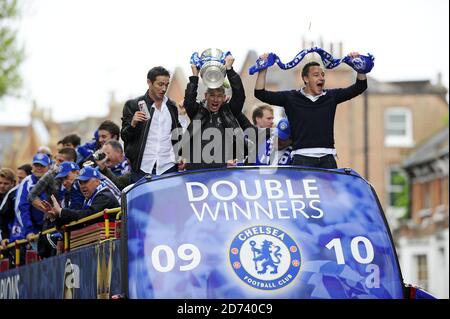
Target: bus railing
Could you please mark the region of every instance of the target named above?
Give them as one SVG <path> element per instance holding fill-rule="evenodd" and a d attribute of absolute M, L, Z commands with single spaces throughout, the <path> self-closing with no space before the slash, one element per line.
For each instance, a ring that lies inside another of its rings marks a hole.
<path fill-rule="evenodd" d="M 105 224 L 104 223 L 105 238 L 104 240 L 114 239 L 116 237 L 111 237 L 110 216 L 116 214 L 116 221 L 119 221 L 122 215 L 120 206 L 117 208 L 110 209 L 106 209 L 86 217 L 63 225 L 59 228 L 55 227 L 45 230 L 33 236 L 29 239 L 23 239 L 17 240 L 9 244 L 4 247 L 0 247 L 0 259 L 4 259 L 4 252 L 12 248 L 16 249 L 15 250 L 15 267 L 21 266 L 20 253 L 21 246 L 29 243 L 38 239 L 40 236 L 60 232 L 62 229 L 63 235 L 64 246 L 63 251 L 65 252 L 70 251 L 70 246 L 69 242 L 70 236 L 70 229 L 81 224 L 103 217 Z"/>

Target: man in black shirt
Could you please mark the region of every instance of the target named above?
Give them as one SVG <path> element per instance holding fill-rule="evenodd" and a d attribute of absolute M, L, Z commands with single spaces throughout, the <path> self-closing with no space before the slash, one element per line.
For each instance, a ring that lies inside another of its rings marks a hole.
<path fill-rule="evenodd" d="M 344 102 L 353 98 L 365 91 L 367 87 L 367 79 L 365 74 L 358 73 L 355 84 L 346 88 L 324 90 L 325 80 L 325 72 L 318 62 L 310 62 L 303 67 L 302 78 L 305 86 L 298 90 L 274 92 L 266 91 L 265 87 L 267 68 L 258 73 L 255 88 L 255 97 L 263 102 L 284 107 L 291 127 L 291 133 L 293 145 L 292 158 L 292 165 L 326 168 L 332 169 L 338 167 L 335 159 L 336 153 L 334 146 L 334 121 L 337 104 Z M 348 55 L 352 58 L 359 58 L 359 53 L 353 52 Z M 266 59 L 268 55 L 264 54 L 259 58 Z"/>

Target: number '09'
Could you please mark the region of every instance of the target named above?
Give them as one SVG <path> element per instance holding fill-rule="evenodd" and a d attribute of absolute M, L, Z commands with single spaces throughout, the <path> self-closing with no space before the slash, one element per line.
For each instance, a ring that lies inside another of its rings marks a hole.
<path fill-rule="evenodd" d="M 175 266 L 176 261 L 174 252 L 170 246 L 164 245 L 157 245 L 152 251 L 151 256 L 152 264 L 155 269 L 160 272 L 168 272 L 172 270 Z M 182 271 L 188 271 L 193 269 L 199 265 L 201 259 L 201 255 L 199 249 L 195 245 L 191 244 L 183 244 L 178 247 L 177 252 L 177 256 L 182 260 L 191 262 L 185 265 L 180 265 L 179 270 Z M 161 262 L 162 256 L 165 256 L 165 262 L 164 264 Z"/>
<path fill-rule="evenodd" d="M 374 258 L 374 251 L 373 246 L 369 239 L 365 237 L 361 236 L 356 236 L 351 241 L 351 252 L 354 259 L 358 262 L 362 264 L 368 264 L 372 262 Z M 340 238 L 333 238 L 325 247 L 329 249 L 335 248 L 334 249 L 336 255 L 336 259 L 338 264 L 345 264 L 345 261 L 341 242 Z M 359 248 L 359 243 L 362 243 L 365 248 L 366 253 L 365 257 L 361 256 Z"/>

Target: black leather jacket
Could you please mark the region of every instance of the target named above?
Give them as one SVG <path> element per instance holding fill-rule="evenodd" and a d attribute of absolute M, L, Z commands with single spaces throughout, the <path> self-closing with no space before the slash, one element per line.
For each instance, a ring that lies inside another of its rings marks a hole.
<path fill-rule="evenodd" d="M 197 101 L 197 93 L 199 77 L 195 76 L 190 76 L 185 92 L 184 106 L 191 121 L 183 137 L 182 145 L 184 146 L 195 136 L 203 132 L 198 132 L 198 128 L 203 129 L 205 122 L 210 118 L 210 112 L 203 103 Z M 246 116 L 242 114 L 242 111 L 245 99 L 245 93 L 243 85 L 239 75 L 232 69 L 226 71 L 232 90 L 232 96 L 230 100 L 222 105 L 218 112 L 221 120 L 225 128 L 237 129 L 243 134 L 239 119 Z M 193 120 L 201 120 L 201 126 L 193 126 Z M 243 154 L 238 154 L 237 157 L 243 157 Z M 197 127 L 197 131 L 193 130 Z M 211 167 L 212 165 L 207 166 Z"/>
<path fill-rule="evenodd" d="M 153 116 L 154 109 L 149 107 L 155 102 L 148 96 L 148 91 L 144 95 L 128 101 L 125 104 L 123 110 L 121 134 L 121 137 L 124 142 L 124 151 L 127 158 L 129 159 L 131 166 L 133 172 L 139 172 L 150 126 Z M 178 110 L 175 103 L 169 99 L 166 103 L 172 119 L 172 144 L 175 146 L 181 140 L 182 134 L 182 128 L 178 119 Z M 150 113 L 150 120 L 144 122 L 140 122 L 133 128 L 131 124 L 134 113 L 139 110 L 138 103 L 141 99 L 145 101 Z M 174 149 L 175 155 L 177 156 L 178 151 Z"/>

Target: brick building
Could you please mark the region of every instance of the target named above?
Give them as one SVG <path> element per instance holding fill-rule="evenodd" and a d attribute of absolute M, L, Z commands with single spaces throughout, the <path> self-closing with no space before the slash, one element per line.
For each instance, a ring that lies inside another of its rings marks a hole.
<path fill-rule="evenodd" d="M 403 163 L 403 167 L 407 174 L 409 182 L 411 197 L 408 216 L 400 221 L 399 225 L 394 232 L 404 278 L 408 282 L 414 283 L 428 290 L 440 298 L 449 298 L 449 155 L 449 131 L 447 126 L 418 147 L 414 151 Z"/>

